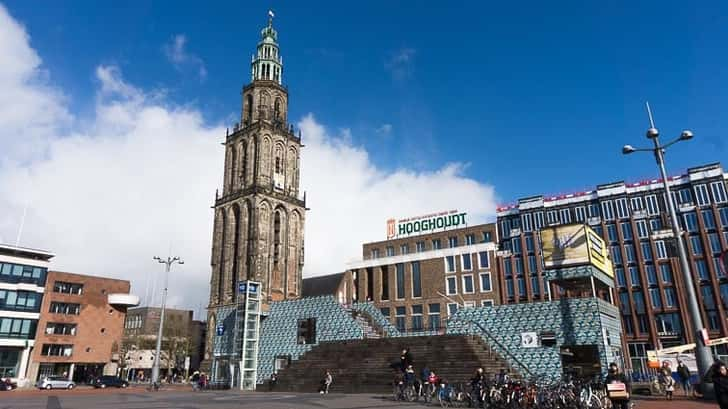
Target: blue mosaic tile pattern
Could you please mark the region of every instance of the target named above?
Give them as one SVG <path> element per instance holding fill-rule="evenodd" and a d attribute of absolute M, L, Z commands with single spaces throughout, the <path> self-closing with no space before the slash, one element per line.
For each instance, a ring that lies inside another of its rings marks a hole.
<path fill-rule="evenodd" d="M 400 332 L 381 312 L 372 302 L 358 302 L 351 305 L 352 310 L 359 311 L 364 313 L 371 317 L 375 325 L 384 332 L 384 336 L 389 337 L 397 337 L 401 336 Z"/>

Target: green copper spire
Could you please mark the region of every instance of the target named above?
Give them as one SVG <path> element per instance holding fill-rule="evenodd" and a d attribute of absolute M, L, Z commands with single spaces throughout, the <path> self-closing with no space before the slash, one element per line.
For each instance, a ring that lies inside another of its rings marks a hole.
<path fill-rule="evenodd" d="M 268 25 L 261 30 L 261 39 L 257 46 L 257 53 L 252 57 L 251 68 L 251 75 L 252 81 L 256 81 L 260 80 L 267 81 L 274 81 L 279 84 L 282 84 L 282 58 L 279 52 L 279 47 L 277 41 L 277 32 L 273 27 L 273 21 L 274 13 L 269 10 L 268 14 L 269 16 Z"/>

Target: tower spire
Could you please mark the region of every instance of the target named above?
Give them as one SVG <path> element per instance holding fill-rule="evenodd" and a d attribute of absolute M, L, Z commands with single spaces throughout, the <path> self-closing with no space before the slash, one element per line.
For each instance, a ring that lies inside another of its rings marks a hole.
<path fill-rule="evenodd" d="M 282 58 L 279 52 L 279 46 L 277 42 L 277 32 L 273 27 L 273 19 L 275 15 L 272 10 L 268 10 L 268 25 L 261 30 L 261 39 L 258 44 L 256 54 L 253 56 L 251 64 L 251 80 L 255 81 L 259 80 L 274 81 L 280 85 L 282 84 Z"/>

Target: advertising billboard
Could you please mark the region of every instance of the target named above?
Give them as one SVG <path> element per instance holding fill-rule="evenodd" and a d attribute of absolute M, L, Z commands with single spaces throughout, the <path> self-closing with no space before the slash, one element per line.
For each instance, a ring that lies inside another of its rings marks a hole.
<path fill-rule="evenodd" d="M 541 239 L 544 265 L 545 269 L 591 264 L 612 278 L 614 275 L 606 244 L 602 238 L 588 226 L 576 224 L 546 227 L 541 230 Z"/>
<path fill-rule="evenodd" d="M 450 228 L 466 227 L 466 212 L 460 212 L 457 210 L 451 210 L 442 212 L 397 220 L 393 219 L 387 220 L 387 239 L 415 234 L 424 234 L 436 231 L 446 230 Z"/>

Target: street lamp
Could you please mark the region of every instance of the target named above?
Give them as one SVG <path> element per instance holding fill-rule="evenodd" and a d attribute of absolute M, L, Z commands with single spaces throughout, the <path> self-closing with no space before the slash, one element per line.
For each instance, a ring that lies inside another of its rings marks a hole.
<path fill-rule="evenodd" d="M 165 271 L 164 286 L 161 309 L 159 326 L 156 347 L 156 352 L 154 358 L 154 363 L 152 369 L 152 385 L 156 388 L 159 384 L 159 379 L 161 344 L 163 333 L 163 329 L 168 282 L 168 277 L 171 266 L 173 263 L 184 264 L 184 262 L 178 257 L 168 257 L 165 259 L 155 256 L 154 259 L 160 263 L 165 264 Z"/>
<path fill-rule="evenodd" d="M 689 130 L 683 130 L 679 137 L 664 145 L 660 145 L 658 138 L 660 133 L 655 127 L 650 108 L 648 102 L 646 106 L 651 127 L 647 130 L 646 137 L 652 140 L 654 147 L 650 148 L 635 148 L 630 145 L 624 145 L 621 153 L 626 154 L 645 151 L 653 153 L 660 170 L 664 188 L 665 198 L 670 214 L 670 221 L 673 233 L 676 239 L 683 278 L 687 293 L 686 299 L 689 313 L 695 335 L 695 348 L 698 370 L 701 377 L 707 372 L 711 364 L 711 354 L 703 338 L 703 325 L 698 304 L 693 280 L 682 236 L 679 227 L 675 207 L 671 195 L 665 168 L 664 159 L 665 149 L 678 142 L 693 139 L 693 133 Z"/>

